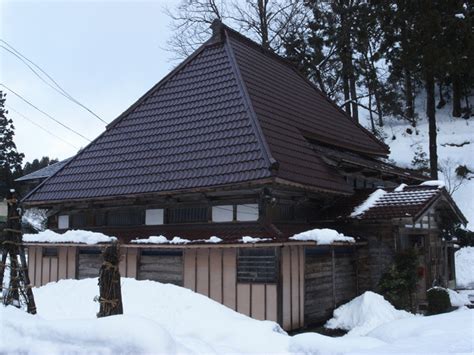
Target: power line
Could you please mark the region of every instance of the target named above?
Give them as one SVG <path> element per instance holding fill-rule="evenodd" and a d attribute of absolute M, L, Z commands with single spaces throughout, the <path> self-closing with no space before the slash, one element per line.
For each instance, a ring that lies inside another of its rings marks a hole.
<path fill-rule="evenodd" d="M 108 123 L 105 121 L 96 114 L 75 99 L 67 92 L 45 71 L 31 60 L 26 57 L 8 43 L 1 38 L 0 41 L 7 45 L 10 48 L 0 45 L 4 49 L 13 55 L 29 68 L 38 78 L 51 88 L 63 96 L 85 109 L 101 121 L 106 124 Z M 20 95 L 3 84 L 0 83 L 1 86 L 3 86 L 25 102 L 34 108 L 59 124 L 90 142 L 91 140 L 71 128 L 70 128 L 54 118 L 31 103 Z M 35 67 L 49 79 L 55 86 L 45 80 L 31 65 Z M 220 206 L 213 206 L 219 209 L 227 211 L 232 211 Z M 247 214 L 251 214 L 253 213 L 240 211 L 240 213 Z M 258 210 L 259 209 L 248 205 L 249 208 Z M 136 166 L 152 172 L 145 167 Z M 153 172 L 154 175 L 160 175 L 160 173 Z M 183 184 L 178 183 L 181 187 L 185 188 Z M 63 139 L 53 134 L 56 137 L 64 141 Z M 67 142 L 69 145 L 73 145 L 71 143 Z M 36 125 L 38 125 L 30 120 L 29 120 Z M 21 115 L 17 110 L 16 112 Z M 49 133 L 52 134 L 52 133 L 45 130 Z M 40 127 L 44 130 L 44 128 Z"/>
<path fill-rule="evenodd" d="M 68 130 L 74 133 L 89 142 L 91 142 L 91 140 L 75 130 L 64 124 L 55 118 L 44 111 L 40 109 L 22 96 L 2 83 L 0 83 L 0 86 L 2 86 L 19 98 L 26 103 L 41 113 L 55 122 L 59 124 Z"/>
<path fill-rule="evenodd" d="M 5 85 L 0 82 L 0 86 L 4 87 L 25 102 L 57 123 L 85 139 L 91 142 L 91 140 L 85 137 L 81 134 L 69 127 L 64 124 L 50 115 L 43 111 L 14 91 Z M 130 162 L 138 168 L 141 168 L 149 172 L 150 172 L 154 175 L 159 175 L 157 176 L 163 175 L 158 172 L 154 172 L 146 167 L 141 166 L 134 164 L 133 160 L 128 161 L 121 159 L 124 162 Z M 230 211 L 230 210 L 220 206 L 214 206 L 222 210 Z M 187 188 L 186 186 L 178 182 L 176 182 L 180 187 Z M 248 214 L 252 213 L 240 211 L 241 213 Z M 254 207 L 248 206 L 253 209 L 257 210 L 259 209 Z"/>
<path fill-rule="evenodd" d="M 6 104 L 5 106 L 10 110 L 14 112 L 21 117 L 49 134 L 54 137 L 62 141 L 67 144 L 76 149 L 80 149 L 79 148 L 61 137 L 55 134 L 50 131 L 26 116 L 17 110 L 10 106 L 11 105 Z"/>
<path fill-rule="evenodd" d="M 109 124 L 93 111 L 83 104 L 76 99 L 71 95 L 56 82 L 48 73 L 35 63 L 31 60 L 25 56 L 8 43 L 1 38 L 0 41 L 7 45 L 9 48 L 2 45 L 0 47 L 7 51 L 18 59 L 24 64 L 43 82 L 51 88 L 72 102 L 76 104 L 87 111 L 99 120 L 105 124 Z M 51 81 L 55 85 L 53 85 L 42 77 L 31 65 L 32 65 L 36 68 Z"/>

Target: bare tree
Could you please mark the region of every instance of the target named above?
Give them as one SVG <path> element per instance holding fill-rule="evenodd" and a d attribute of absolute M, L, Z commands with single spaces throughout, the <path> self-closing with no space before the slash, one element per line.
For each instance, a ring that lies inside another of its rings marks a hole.
<path fill-rule="evenodd" d="M 182 0 L 175 9 L 165 9 L 166 13 L 171 17 L 172 21 L 171 29 L 173 34 L 167 42 L 167 49 L 175 54 L 174 60 L 186 58 L 198 47 L 208 39 L 210 35 L 210 25 L 214 19 L 223 19 L 226 15 L 226 0 Z"/>
<path fill-rule="evenodd" d="M 469 169 L 465 168 L 467 171 L 461 174 L 459 168 L 463 168 L 450 158 L 448 158 L 443 160 L 439 163 L 439 167 L 444 179 L 446 189 L 451 196 L 468 180 L 474 177 Z"/>
<path fill-rule="evenodd" d="M 214 19 L 219 19 L 229 26 L 237 29 L 260 43 L 266 48 L 278 52 L 281 48 L 283 39 L 291 32 L 304 25 L 308 10 L 300 0 L 219 0 L 182 0 L 175 9 L 166 9 L 167 14 L 172 18 L 172 36 L 168 41 L 168 50 L 175 54 L 175 59 L 182 59 L 188 56 L 211 36 L 210 25 Z"/>

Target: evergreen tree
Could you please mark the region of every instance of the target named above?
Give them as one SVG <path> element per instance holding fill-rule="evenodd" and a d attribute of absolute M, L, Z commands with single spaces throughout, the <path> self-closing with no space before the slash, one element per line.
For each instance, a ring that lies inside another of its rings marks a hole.
<path fill-rule="evenodd" d="M 31 162 L 26 162 L 22 170 L 22 175 L 26 175 L 43 168 L 58 162 L 58 159 L 51 159 L 47 156 L 43 156 L 39 161 L 39 159 L 35 159 Z"/>
<path fill-rule="evenodd" d="M 13 177 L 15 173 L 21 171 L 21 166 L 24 155 L 23 153 L 19 153 L 13 140 L 14 136 L 14 127 L 12 119 L 7 118 L 8 111 L 4 107 L 6 98 L 6 94 L 0 90 L 0 174 L 1 178 L 0 183 L 0 197 L 2 198 L 6 196 L 10 188 L 14 188 Z"/>

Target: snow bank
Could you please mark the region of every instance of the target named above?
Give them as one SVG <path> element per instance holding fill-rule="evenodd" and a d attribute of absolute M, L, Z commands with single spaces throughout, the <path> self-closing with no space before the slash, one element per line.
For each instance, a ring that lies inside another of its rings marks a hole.
<path fill-rule="evenodd" d="M 31 316 L 16 308 L 0 306 L 0 339 L 9 339 L 0 343 L 0 353 L 20 353 L 49 354 L 79 353 L 112 354 L 118 353 L 155 354 L 195 353 L 199 354 L 246 353 L 286 354 L 290 352 L 302 354 L 355 353 L 373 354 L 388 353 L 473 353 L 474 347 L 472 340 L 474 310 L 462 309 L 447 314 L 425 317 L 410 317 L 389 321 L 390 312 L 384 312 L 387 322 L 365 336 L 352 334 L 337 338 L 333 338 L 314 333 L 303 333 L 290 338 L 275 322 L 253 320 L 190 290 L 168 284 L 122 278 L 122 289 L 125 314 L 99 319 L 95 317 L 99 305 L 92 300 L 98 293 L 97 279 L 73 280 L 64 280 L 33 289 L 39 314 Z M 367 319 L 363 314 L 373 314 L 385 301 L 375 294 L 363 295 L 368 304 L 361 301 L 357 307 L 360 318 Z"/>
<path fill-rule="evenodd" d="M 341 242 L 354 243 L 355 239 L 351 237 L 346 236 L 340 233 L 335 230 L 331 229 L 324 228 L 326 229 L 315 229 L 303 232 L 295 235 L 288 239 L 302 241 L 315 241 L 319 245 L 329 245 L 335 242 Z"/>
<path fill-rule="evenodd" d="M 473 333 L 474 335 L 474 310 L 458 309 L 460 310 L 433 316 L 426 316 L 410 317 L 383 324 L 368 334 L 369 337 L 379 339 L 387 344 L 377 348 L 374 352 L 380 354 L 391 353 L 402 354 L 413 353 L 436 354 L 472 354 L 474 350 Z"/>
<path fill-rule="evenodd" d="M 289 351 L 296 354 L 320 355 L 327 354 L 360 353 L 366 353 L 373 349 L 386 345 L 386 343 L 377 339 L 368 337 L 330 337 L 315 333 L 304 333 L 296 335 L 290 340 Z"/>
<path fill-rule="evenodd" d="M 420 186 L 434 186 L 440 188 L 444 188 L 446 185 L 444 181 L 438 180 L 431 180 L 420 183 Z"/>
<path fill-rule="evenodd" d="M 325 327 L 331 329 L 339 329 L 348 330 L 350 335 L 365 335 L 382 324 L 398 319 L 415 316 L 405 311 L 395 309 L 393 306 L 380 295 L 370 291 L 368 291 L 336 309 L 333 314 L 333 318 L 326 323 Z"/>
<path fill-rule="evenodd" d="M 164 328 L 155 322 L 141 317 L 129 316 L 117 316 L 98 319 L 57 321 L 46 320 L 39 316 L 33 316 L 12 307 L 2 308 L 1 313 L 0 331 L 1 338 L 9 341 L 2 341 L 0 345 L 0 353 L 39 353 L 43 354 L 66 353 L 122 354 L 127 353 L 157 353 L 170 354 L 178 352 L 190 352 L 185 345 L 177 343 Z"/>
<path fill-rule="evenodd" d="M 378 189 L 372 193 L 361 205 L 357 206 L 351 214 L 350 217 L 357 217 L 361 215 L 369 209 L 374 206 L 377 201 L 384 195 L 388 192 L 382 189 Z"/>
<path fill-rule="evenodd" d="M 281 329 L 278 324 L 270 321 L 258 321 L 236 312 L 204 296 L 187 289 L 173 285 L 144 280 L 140 281 L 128 278 L 122 278 L 122 292 L 125 315 L 112 318 L 131 317 L 143 317 L 143 325 L 135 321 L 127 326 L 125 321 L 119 321 L 124 330 L 118 333 L 117 338 L 121 337 L 135 343 L 134 336 L 142 330 L 146 333 L 149 326 L 158 331 L 157 342 L 163 329 L 168 332 L 176 344 L 178 350 L 184 346 L 188 349 L 183 353 L 239 353 L 252 352 L 281 353 L 287 348 L 289 337 Z M 58 323 L 58 329 L 62 324 L 74 326 L 78 320 L 89 319 L 90 330 L 100 325 L 95 318 L 99 305 L 92 300 L 98 293 L 97 278 L 80 280 L 64 280 L 34 289 L 39 316 Z M 159 347 L 150 353 L 159 353 Z M 125 331 L 133 331 L 129 337 Z M 136 342 L 140 342 L 142 338 L 138 337 Z M 168 354 L 174 351 L 163 351 Z M 2 349 L 0 344 L 0 354 Z"/>
<path fill-rule="evenodd" d="M 447 291 L 449 295 L 450 301 L 452 306 L 457 307 L 462 307 L 466 305 L 470 305 L 471 303 L 470 301 L 467 293 L 459 293 L 453 290 L 449 289 L 447 289 Z"/>
<path fill-rule="evenodd" d="M 456 279 L 456 283 L 457 287 L 474 289 L 474 247 L 464 247 L 455 252 L 455 259 Z"/>
<path fill-rule="evenodd" d="M 109 243 L 117 239 L 114 237 L 110 237 L 101 233 L 94 232 L 81 230 L 69 230 L 62 234 L 57 233 L 50 230 L 46 230 L 35 234 L 23 234 L 23 242 L 51 243 L 76 243 L 87 244 L 91 245 L 101 243 Z"/>

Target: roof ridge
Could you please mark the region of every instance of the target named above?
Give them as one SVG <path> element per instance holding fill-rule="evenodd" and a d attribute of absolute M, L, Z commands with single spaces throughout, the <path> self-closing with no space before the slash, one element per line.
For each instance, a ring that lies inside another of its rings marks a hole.
<path fill-rule="evenodd" d="M 256 136 L 260 146 L 264 154 L 266 160 L 269 165 L 268 167 L 271 171 L 278 168 L 278 164 L 277 160 L 273 157 L 270 149 L 268 145 L 265 137 L 256 114 L 253 108 L 253 104 L 247 91 L 246 85 L 243 79 L 238 65 L 231 45 L 225 40 L 224 47 L 226 52 L 229 58 L 232 69 L 236 77 L 238 86 L 241 93 L 244 104 L 248 112 L 251 123 L 255 131 Z"/>

